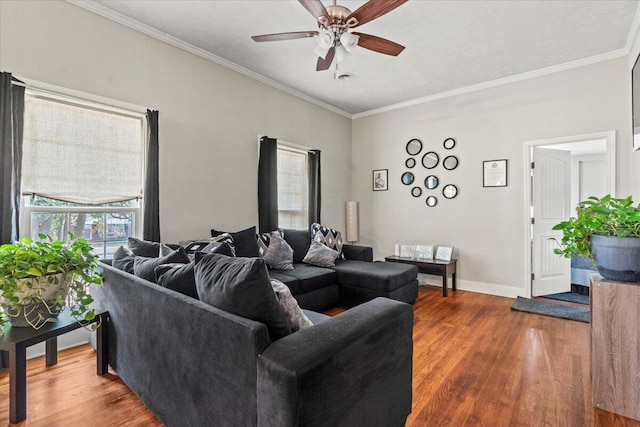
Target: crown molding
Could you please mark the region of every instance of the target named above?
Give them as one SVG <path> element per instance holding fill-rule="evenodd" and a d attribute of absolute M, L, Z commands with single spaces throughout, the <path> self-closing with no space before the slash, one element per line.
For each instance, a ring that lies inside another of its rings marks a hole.
<path fill-rule="evenodd" d="M 626 40 L 625 49 L 629 55 L 632 51 L 635 43 L 638 37 L 640 29 L 640 2 L 637 7 L 635 12 L 633 21 Z"/>
<path fill-rule="evenodd" d="M 106 7 L 92 0 L 66 0 L 67 2 L 114 21 L 123 25 L 181 49 L 253 79 L 267 85 L 347 118 L 352 118 L 351 114 L 336 107 L 284 85 L 258 73 L 252 71 L 207 51 L 154 28 Z"/>
<path fill-rule="evenodd" d="M 411 100 L 355 114 L 352 115 L 352 119 L 356 119 L 400 109 L 473 92 L 538 77 L 585 66 L 629 55 L 629 53 L 626 48 L 618 50 L 553 66 L 527 72 L 457 89 Z"/>

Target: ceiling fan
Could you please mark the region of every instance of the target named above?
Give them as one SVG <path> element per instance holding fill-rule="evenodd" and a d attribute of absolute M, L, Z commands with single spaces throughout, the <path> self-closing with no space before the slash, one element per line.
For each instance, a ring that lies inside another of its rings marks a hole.
<path fill-rule="evenodd" d="M 357 46 L 370 50 L 388 55 L 397 56 L 404 50 L 404 46 L 388 40 L 372 35 L 352 31 L 350 30 L 371 21 L 395 9 L 408 0 L 370 0 L 354 12 L 345 7 L 337 5 L 335 0 L 331 6 L 325 7 L 320 0 L 298 0 L 317 20 L 320 31 L 302 31 L 251 36 L 255 42 L 277 41 L 313 37 L 318 37 L 318 42 L 314 51 L 318 54 L 317 71 L 328 70 L 335 56 L 338 62 Z"/>

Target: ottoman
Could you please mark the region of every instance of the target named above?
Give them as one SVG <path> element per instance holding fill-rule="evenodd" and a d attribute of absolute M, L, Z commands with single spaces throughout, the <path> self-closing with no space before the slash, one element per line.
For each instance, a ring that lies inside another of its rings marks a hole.
<path fill-rule="evenodd" d="M 352 260 L 339 260 L 332 269 L 336 272 L 336 279 L 340 287 L 341 302 L 344 307 L 350 308 L 378 297 L 384 297 L 412 304 L 416 301 L 418 293 L 418 282 L 417 278 L 418 268 L 412 265 L 382 262 L 368 262 Z"/>

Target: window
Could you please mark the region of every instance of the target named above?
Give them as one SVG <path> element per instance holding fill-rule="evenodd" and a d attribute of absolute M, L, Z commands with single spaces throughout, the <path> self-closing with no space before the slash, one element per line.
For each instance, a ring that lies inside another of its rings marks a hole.
<path fill-rule="evenodd" d="M 141 226 L 140 199 L 143 187 L 145 128 L 145 116 L 142 114 L 61 96 L 29 91 L 26 95 L 23 145 L 22 182 L 23 201 L 21 223 L 22 234 L 35 238 L 41 233 L 63 241 L 71 231 L 75 236 L 87 239 L 101 257 L 110 257 L 121 244 L 126 243 L 128 236 L 137 236 Z"/>
<path fill-rule="evenodd" d="M 307 152 L 279 144 L 277 153 L 278 171 L 278 224 L 280 228 L 301 229 L 306 229 L 308 226 L 308 181 Z"/>

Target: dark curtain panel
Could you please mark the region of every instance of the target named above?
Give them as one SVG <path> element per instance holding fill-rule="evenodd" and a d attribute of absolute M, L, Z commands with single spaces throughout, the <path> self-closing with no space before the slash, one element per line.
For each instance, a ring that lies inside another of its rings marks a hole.
<path fill-rule="evenodd" d="M 22 139 L 24 116 L 24 87 L 12 84 L 12 81 L 19 82 L 9 73 L 1 72 L 0 77 L 0 163 L 2 171 L 0 173 L 0 243 L 8 243 L 19 239 L 20 188 L 22 153 Z"/>
<path fill-rule="evenodd" d="M 308 207 L 309 221 L 309 227 L 314 223 L 320 223 L 321 221 L 320 217 L 321 209 L 321 173 L 320 150 L 310 150 L 308 153 L 308 171 L 309 193 Z"/>
<path fill-rule="evenodd" d="M 147 156 L 145 175 L 143 202 L 143 210 L 144 214 L 143 223 L 143 239 L 160 243 L 159 201 L 159 148 L 158 125 L 158 111 L 147 110 L 148 139 Z"/>
<path fill-rule="evenodd" d="M 278 228 L 278 196 L 277 173 L 277 139 L 266 137 L 262 137 L 260 141 L 259 158 L 258 183 L 258 198 L 259 230 L 261 233 L 273 231 Z"/>

